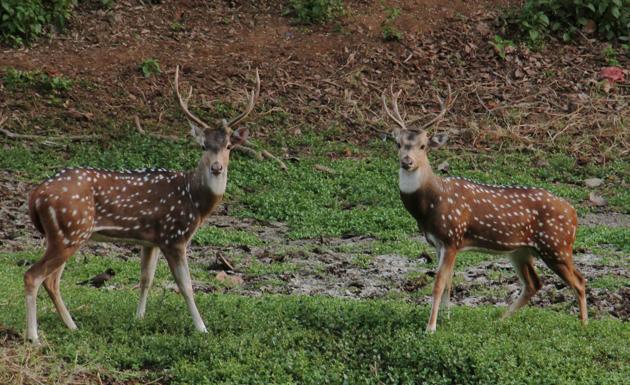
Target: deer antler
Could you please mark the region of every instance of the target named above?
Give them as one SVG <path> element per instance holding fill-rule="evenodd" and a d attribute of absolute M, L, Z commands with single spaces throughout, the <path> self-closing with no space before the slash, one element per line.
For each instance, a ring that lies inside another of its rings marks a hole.
<path fill-rule="evenodd" d="M 188 102 L 192 95 L 192 86 L 190 87 L 188 95 L 184 101 L 179 91 L 179 65 L 177 65 L 176 70 L 174 82 L 174 86 L 177 98 L 180 106 L 183 111 L 188 118 L 196 123 L 201 127 L 205 129 L 210 127 L 207 124 L 193 114 L 188 110 Z"/>
<path fill-rule="evenodd" d="M 260 89 L 260 79 L 258 70 L 257 68 L 255 72 L 256 78 L 256 85 L 255 90 L 251 90 L 251 94 L 246 91 L 245 92 L 248 102 L 246 109 L 240 114 L 228 122 L 227 125 L 229 127 L 234 127 L 249 115 L 253 109 L 256 101 L 259 95 Z"/>
<path fill-rule="evenodd" d="M 394 112 L 392 113 L 388 108 L 385 94 L 384 90 L 381 97 L 384 109 L 388 116 L 395 122 L 399 125 L 401 129 L 405 130 L 407 129 L 403 119 L 400 114 L 397 102 L 398 98 L 403 90 L 400 90 L 397 92 L 395 94 L 390 86 L 390 92 L 392 100 L 392 104 Z"/>
<path fill-rule="evenodd" d="M 451 88 L 450 84 L 447 84 L 448 91 L 448 95 L 445 102 L 436 91 L 435 97 L 438 102 L 440 106 L 440 112 L 432 119 L 421 126 L 420 129 L 423 130 L 433 125 L 441 120 L 449 109 L 451 108 L 457 98 L 457 94 L 453 99 L 452 95 Z"/>

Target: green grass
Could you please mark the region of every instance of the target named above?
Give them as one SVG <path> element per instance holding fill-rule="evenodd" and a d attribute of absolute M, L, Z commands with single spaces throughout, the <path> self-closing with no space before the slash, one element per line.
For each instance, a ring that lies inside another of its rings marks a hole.
<path fill-rule="evenodd" d="M 426 335 L 423 331 L 429 308 L 394 300 L 357 301 L 318 297 L 264 295 L 256 298 L 238 296 L 196 293 L 196 299 L 209 331 L 208 336 L 195 333 L 181 296 L 159 288 L 169 274 L 161 261 L 145 321 L 135 321 L 133 316 L 138 296 L 133 287 L 139 276 L 138 262 L 89 256 L 86 263 L 73 260 L 68 265 L 62 283 L 62 293 L 80 329 L 75 332 L 66 331 L 42 289 L 39 300 L 40 329 L 46 345 L 39 354 L 94 370 L 109 378 L 139 378 L 143 381 L 160 379 L 170 384 L 334 383 L 439 384 L 463 383 L 531 384 L 624 384 L 630 376 L 630 347 L 626 342 L 630 337 L 630 324 L 608 320 L 595 320 L 584 330 L 574 315 L 547 310 L 527 309 L 508 321 L 498 321 L 501 309 L 489 307 L 475 308 L 454 308 L 450 319 L 440 319 L 437 335 Z M 21 275 L 25 268 L 15 266 L 18 259 L 37 257 L 38 253 L 5 254 L 0 254 L 0 261 L 5 267 L 0 273 L 1 325 L 21 331 L 24 327 L 24 307 Z M 78 281 L 108 266 L 119 271 L 113 282 L 117 290 L 101 290 L 75 285 Z M 207 279 L 200 270 L 193 270 L 194 279 Z"/>
<path fill-rule="evenodd" d="M 275 136 L 270 139 L 273 148 L 284 146 L 296 149 L 310 147 L 311 154 L 290 165 L 288 172 L 279 172 L 276 164 L 269 161 L 258 161 L 236 153 L 232 158 L 227 200 L 233 205 L 233 215 L 264 220 L 282 221 L 290 225 L 290 238 L 312 238 L 320 236 L 371 235 L 387 240 L 400 240 L 417 231 L 414 221 L 404 210 L 398 196 L 396 154 L 388 143 L 375 142 L 362 149 L 345 143 L 326 141 L 327 135 L 334 136 L 336 127 L 327 132 L 320 136 L 306 134 L 296 138 Z M 561 154 L 552 154 L 548 157 L 550 166 L 545 168 L 531 168 L 532 154 L 520 153 L 498 154 L 478 154 L 447 151 L 432 154 L 433 164 L 448 159 L 452 174 L 490 183 L 534 185 L 543 187 L 570 200 L 582 213 L 591 209 L 584 204 L 590 190 L 581 183 L 586 176 L 597 176 L 607 181 L 603 193 L 608 197 L 611 208 L 623 212 L 630 212 L 630 191 L 617 183 L 630 174 L 630 165 L 620 160 L 611 162 L 604 166 L 576 167 L 573 160 Z M 0 155 L 0 167 L 17 172 L 30 180 L 39 180 L 62 167 L 81 165 L 115 169 L 153 167 L 163 167 L 179 170 L 193 168 L 199 156 L 199 151 L 186 141 L 169 142 L 131 133 L 124 137 L 103 143 L 79 143 L 66 147 L 66 154 L 55 148 L 40 146 L 26 147 L 12 142 Z M 342 154 L 347 148 L 359 158 L 330 160 L 329 154 Z M 335 170 L 335 174 L 316 172 L 313 167 L 317 164 L 323 164 Z"/>

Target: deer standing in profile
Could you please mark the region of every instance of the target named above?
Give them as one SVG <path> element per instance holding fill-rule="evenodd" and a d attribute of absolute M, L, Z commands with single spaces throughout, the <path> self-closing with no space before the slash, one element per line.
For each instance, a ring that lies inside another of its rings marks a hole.
<path fill-rule="evenodd" d="M 208 332 L 195 304 L 186 254 L 186 248 L 193 235 L 223 198 L 226 188 L 229 158 L 231 149 L 247 140 L 247 128 L 232 130 L 253 111 L 260 88 L 260 79 L 256 70 L 256 88 L 247 94 L 248 100 L 246 110 L 230 121 L 220 120 L 216 127 L 211 127 L 188 110 L 188 101 L 192 94 L 192 86 L 186 99 L 182 98 L 179 89 L 179 66 L 175 73 L 174 86 L 178 101 L 191 126 L 191 134 L 204 150 L 196 169 L 186 172 L 150 170 L 119 172 L 82 168 L 64 170 L 34 188 L 29 197 L 29 212 L 35 227 L 45 236 L 46 248 L 43 258 L 32 266 L 24 275 L 27 316 L 27 339 L 38 344 L 36 299 L 39 288 L 42 282 L 65 325 L 72 330 L 77 328 L 60 295 L 59 284 L 66 261 L 88 240 L 107 242 L 124 242 L 142 245 L 141 259 L 140 297 L 136 315 L 139 319 L 144 317 L 148 294 L 156 269 L 158 251 L 162 252 L 192 316 L 195 327 L 199 332 Z"/>
<path fill-rule="evenodd" d="M 585 294 L 585 280 L 573 264 L 572 256 L 577 226 L 576 210 L 567 202 L 543 189 L 514 186 L 497 186 L 482 184 L 459 178 L 442 178 L 434 174 L 428 161 L 427 150 L 442 146 L 448 138 L 445 134 L 429 137 L 426 129 L 441 119 L 452 104 L 449 86 L 449 97 L 446 103 L 437 95 L 442 110 L 434 119 L 419 127 L 407 128 L 399 110 L 397 100 L 401 92 L 390 91 L 392 100 L 392 111 L 388 107 L 384 91 L 382 95 L 382 101 L 386 113 L 397 125 L 393 132 L 399 151 L 399 186 L 401 199 L 406 209 L 414 218 L 429 243 L 436 248 L 439 261 L 433 289 L 431 311 L 426 330 L 434 333 L 440 303 L 448 304 L 456 255 L 459 251 L 475 249 L 495 253 L 508 254 L 522 284 L 521 294 L 502 316 L 509 316 L 528 303 L 530 299 L 542 286 L 534 267 L 534 257 L 540 258 L 576 292 L 579 306 L 579 317 L 583 324 L 587 325 L 587 308 Z M 447 294 L 442 296 L 446 286 Z"/>

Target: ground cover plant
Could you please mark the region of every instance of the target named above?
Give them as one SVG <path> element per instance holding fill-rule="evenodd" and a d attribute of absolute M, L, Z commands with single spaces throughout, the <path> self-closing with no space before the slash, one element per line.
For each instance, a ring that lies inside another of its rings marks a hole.
<path fill-rule="evenodd" d="M 625 384 L 630 376 L 628 338 L 630 334 L 630 230 L 628 88 L 622 81 L 605 87 L 597 74 L 604 65 L 628 66 L 623 46 L 602 43 L 576 33 L 577 43 L 563 44 L 552 38 L 535 52 L 500 31 L 496 9 L 512 1 L 492 1 L 419 7 L 412 1 L 383 2 L 341 1 L 311 2 L 208 2 L 193 8 L 177 2 L 79 2 L 65 36 L 34 40 L 27 51 L 5 47 L 0 58 L 0 275 L 0 383 L 116 384 L 367 383 Z M 227 117 L 242 109 L 242 87 L 251 83 L 251 68 L 259 67 L 262 81 L 260 101 L 247 124 L 254 153 L 236 150 L 232 155 L 226 200 L 191 242 L 189 255 L 195 297 L 210 334 L 196 334 L 164 260 L 160 259 L 145 321 L 133 319 L 138 298 L 139 248 L 122 245 L 89 244 L 68 262 L 61 284 L 63 296 L 80 329 L 76 333 L 66 330 L 43 289 L 37 304 L 43 347 L 23 345 L 24 309 L 22 274 L 44 249 L 28 218 L 25 197 L 33 185 L 64 167 L 88 166 L 115 170 L 156 167 L 183 170 L 194 167 L 200 154 L 175 103 L 171 85 L 177 63 L 195 89 L 190 109 L 208 121 Z M 437 335 L 424 334 L 437 259 L 398 197 L 396 148 L 382 119 L 380 93 L 389 87 L 403 89 L 407 117 L 422 122 L 440 109 L 432 95 L 444 92 L 448 83 L 457 94 L 456 102 L 434 131 L 448 133 L 451 139 L 445 149 L 430 153 L 431 164 L 440 175 L 462 176 L 487 183 L 541 186 L 568 200 L 578 209 L 580 225 L 574 250 L 577 268 L 588 278 L 589 328 L 580 327 L 573 293 L 541 262 L 536 265 L 544 286 L 528 307 L 508 321 L 498 317 L 519 292 L 519 281 L 507 258 L 473 251 L 460 254 L 456 264 L 450 318 L 442 311 Z M 322 23 L 284 14 L 292 6 L 343 5 L 343 16 Z M 117 274 L 100 289 L 78 284 L 110 268 Z M 278 157 L 287 167 L 261 155 L 263 148 Z"/>

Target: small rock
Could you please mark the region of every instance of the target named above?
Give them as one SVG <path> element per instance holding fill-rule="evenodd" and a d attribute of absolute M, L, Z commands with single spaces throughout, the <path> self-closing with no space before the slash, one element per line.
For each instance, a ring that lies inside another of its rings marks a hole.
<path fill-rule="evenodd" d="M 437 166 L 437 170 L 446 174 L 448 173 L 449 169 L 449 165 L 448 161 L 444 161 Z"/>
<path fill-rule="evenodd" d="M 603 180 L 599 178 L 589 178 L 584 180 L 585 185 L 592 188 L 600 186 L 603 182 Z"/>
<path fill-rule="evenodd" d="M 244 280 L 240 276 L 236 275 L 229 275 L 224 271 L 220 271 L 215 277 L 218 281 L 226 283 L 230 285 L 238 286 L 243 284 Z"/>
<path fill-rule="evenodd" d="M 589 201 L 596 206 L 606 206 L 607 204 L 607 200 L 603 197 L 592 191 L 589 195 Z"/>

